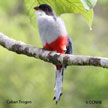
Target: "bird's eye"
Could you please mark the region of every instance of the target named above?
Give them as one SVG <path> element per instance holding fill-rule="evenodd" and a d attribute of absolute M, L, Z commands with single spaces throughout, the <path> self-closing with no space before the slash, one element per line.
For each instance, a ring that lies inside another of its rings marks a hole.
<path fill-rule="evenodd" d="M 46 11 L 48 11 L 48 8 L 46 8 Z"/>

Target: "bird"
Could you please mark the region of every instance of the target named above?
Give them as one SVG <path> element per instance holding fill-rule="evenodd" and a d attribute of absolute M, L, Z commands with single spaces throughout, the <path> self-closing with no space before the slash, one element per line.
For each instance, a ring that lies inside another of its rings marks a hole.
<path fill-rule="evenodd" d="M 39 31 L 41 42 L 42 40 L 43 49 L 50 51 L 54 51 L 58 53 L 65 54 L 72 54 L 73 52 L 73 48 L 72 41 L 70 37 L 67 32 L 64 22 L 60 17 L 57 17 L 54 11 L 50 5 L 46 4 L 40 4 L 39 6 L 35 6 L 34 8 L 36 12 L 35 12 L 37 16 L 37 23 Z M 56 105 L 60 99 L 60 98 L 63 93 L 63 78 L 64 72 L 67 67 L 67 65 L 58 65 L 54 64 L 56 71 L 56 75 L 55 88 L 54 86 L 55 93 L 53 99 L 54 100 L 56 100 Z"/>

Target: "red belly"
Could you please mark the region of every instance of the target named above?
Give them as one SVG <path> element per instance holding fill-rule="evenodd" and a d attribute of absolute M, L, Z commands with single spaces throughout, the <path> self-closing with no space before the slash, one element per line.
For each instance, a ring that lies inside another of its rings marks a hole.
<path fill-rule="evenodd" d="M 57 51 L 59 53 L 63 53 L 64 55 L 64 51 L 62 50 L 64 50 L 64 46 L 67 46 L 68 42 L 68 40 L 67 36 L 59 36 L 56 40 L 48 44 L 47 42 L 46 44 L 43 48 L 50 51 Z"/>

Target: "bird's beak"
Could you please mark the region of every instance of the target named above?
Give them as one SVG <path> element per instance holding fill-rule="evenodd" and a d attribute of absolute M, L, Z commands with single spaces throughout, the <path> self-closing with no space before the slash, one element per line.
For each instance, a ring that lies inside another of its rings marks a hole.
<path fill-rule="evenodd" d="M 40 10 L 41 9 L 37 6 L 33 8 L 36 10 Z"/>

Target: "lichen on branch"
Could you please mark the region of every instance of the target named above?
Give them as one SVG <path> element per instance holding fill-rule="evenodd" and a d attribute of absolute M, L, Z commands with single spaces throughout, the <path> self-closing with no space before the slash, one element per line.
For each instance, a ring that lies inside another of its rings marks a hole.
<path fill-rule="evenodd" d="M 50 51 L 45 50 L 41 48 L 38 48 L 34 46 L 23 43 L 25 42 L 17 41 L 15 40 L 10 38 L 2 33 L 0 33 L 0 45 L 9 50 L 13 52 L 16 52 L 18 54 L 23 54 L 28 56 L 37 58 L 45 61 L 48 62 L 55 64 L 62 65 L 60 64 L 73 65 L 88 66 L 96 66 L 101 67 L 108 68 L 108 58 L 97 57 L 87 56 L 74 55 L 64 54 L 57 53 L 53 51 L 52 52 Z"/>

